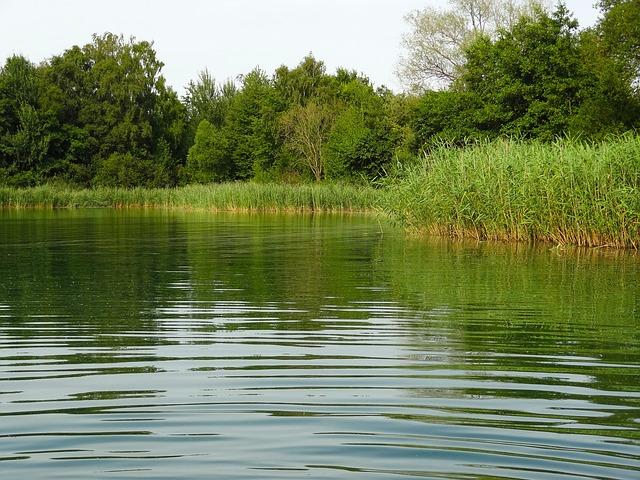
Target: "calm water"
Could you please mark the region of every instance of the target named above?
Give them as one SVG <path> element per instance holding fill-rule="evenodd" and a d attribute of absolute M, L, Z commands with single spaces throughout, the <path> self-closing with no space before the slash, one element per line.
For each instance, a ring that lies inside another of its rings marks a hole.
<path fill-rule="evenodd" d="M 98 211 L 0 212 L 0 478 L 7 479 L 167 478 L 204 479 L 270 478 L 363 479 L 444 478 L 463 479 L 640 479 L 640 258 L 628 254 L 409 239 L 369 218 L 326 216 L 255 216 Z"/>

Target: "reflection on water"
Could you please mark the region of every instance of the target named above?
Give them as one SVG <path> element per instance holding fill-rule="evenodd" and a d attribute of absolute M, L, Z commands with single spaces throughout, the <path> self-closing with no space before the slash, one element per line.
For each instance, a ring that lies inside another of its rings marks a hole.
<path fill-rule="evenodd" d="M 94 211 L 0 211 L 0 468 L 4 478 L 306 478 L 504 478 L 537 479 L 592 478 L 638 479 L 640 470 L 640 260 L 632 254 L 410 239 L 367 218 L 328 216 L 275 216 L 92 210 Z"/>

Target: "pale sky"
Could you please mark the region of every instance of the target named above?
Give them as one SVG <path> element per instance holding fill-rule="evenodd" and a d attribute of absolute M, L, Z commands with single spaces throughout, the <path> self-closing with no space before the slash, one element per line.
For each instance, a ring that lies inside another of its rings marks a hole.
<path fill-rule="evenodd" d="M 446 6 L 446 0 L 143 0 L 0 0 L 0 63 L 13 54 L 21 54 L 37 63 L 63 51 L 71 46 L 89 43 L 93 33 L 111 32 L 153 42 L 159 59 L 165 63 L 163 73 L 169 83 L 182 95 L 184 86 L 206 67 L 220 81 L 246 73 L 258 65 L 270 75 L 280 65 L 295 66 L 308 53 L 325 62 L 330 72 L 341 66 L 366 74 L 377 86 L 384 85 L 399 91 L 400 85 L 392 72 L 401 53 L 400 40 L 407 27 L 402 17 L 408 12 L 428 6 Z M 597 11 L 591 6 L 596 0 L 566 0 L 566 4 L 576 15 L 582 26 L 589 26 L 597 20 Z"/>

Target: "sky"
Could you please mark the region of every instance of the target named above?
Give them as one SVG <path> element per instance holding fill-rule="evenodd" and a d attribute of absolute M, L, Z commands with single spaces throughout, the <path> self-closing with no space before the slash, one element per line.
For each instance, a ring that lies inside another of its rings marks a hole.
<path fill-rule="evenodd" d="M 445 6 L 446 0 L 146 0 L 0 0 L 0 63 L 13 54 L 20 54 L 37 63 L 62 52 L 71 46 L 89 43 L 93 33 L 111 32 L 153 42 L 158 58 L 165 63 L 163 73 L 169 84 L 181 94 L 189 81 L 206 67 L 219 82 L 247 72 L 258 66 L 270 74 L 280 65 L 295 67 L 305 55 L 310 53 L 326 63 L 329 73 L 342 66 L 363 73 L 377 86 L 385 85 L 397 91 L 402 88 L 394 73 L 394 68 L 402 52 L 400 45 L 402 34 L 409 31 L 403 17 L 408 12 L 428 6 Z M 597 11 L 591 6 L 596 0 L 564 0 L 583 26 L 593 25 L 597 18 Z"/>

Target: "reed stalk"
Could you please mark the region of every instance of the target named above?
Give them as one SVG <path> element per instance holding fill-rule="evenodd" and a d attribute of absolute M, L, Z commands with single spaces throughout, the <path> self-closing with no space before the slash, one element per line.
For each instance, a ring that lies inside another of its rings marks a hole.
<path fill-rule="evenodd" d="M 628 247 L 637 249 L 640 245 L 640 137 L 628 135 L 600 144 L 588 144 L 577 141 L 564 140 L 551 144 L 505 140 L 484 143 L 465 149 L 440 148 L 418 163 L 387 182 L 384 209 L 409 230 L 431 234 L 511 241 L 546 241 L 562 245 Z"/>

